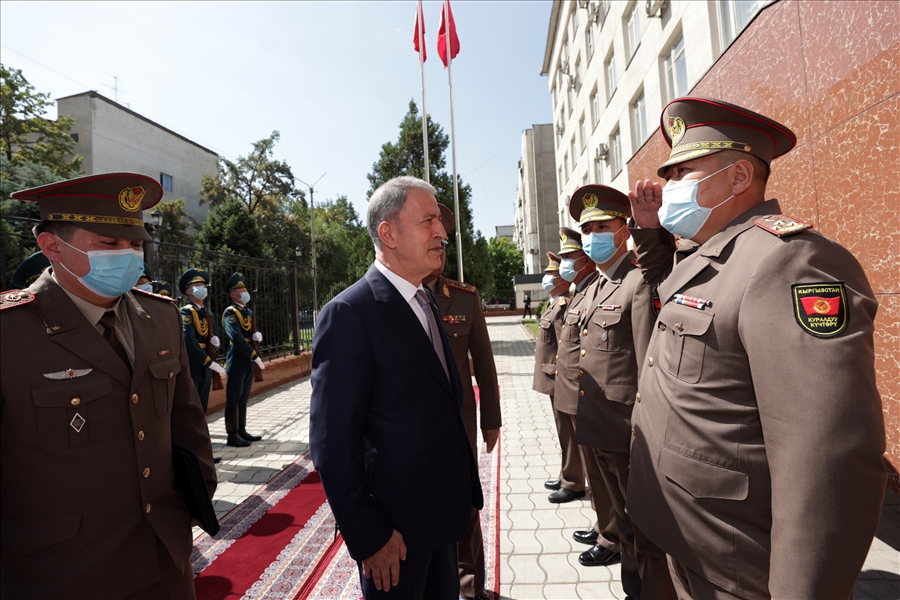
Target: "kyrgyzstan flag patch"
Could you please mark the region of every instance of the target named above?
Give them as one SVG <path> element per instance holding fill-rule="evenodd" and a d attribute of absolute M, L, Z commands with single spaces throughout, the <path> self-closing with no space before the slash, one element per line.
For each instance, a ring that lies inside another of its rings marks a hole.
<path fill-rule="evenodd" d="M 848 320 L 848 307 L 844 282 L 826 282 L 828 283 L 796 284 L 791 286 L 795 318 L 802 329 L 813 336 L 824 338 L 832 337 L 840 333 L 846 328 Z"/>

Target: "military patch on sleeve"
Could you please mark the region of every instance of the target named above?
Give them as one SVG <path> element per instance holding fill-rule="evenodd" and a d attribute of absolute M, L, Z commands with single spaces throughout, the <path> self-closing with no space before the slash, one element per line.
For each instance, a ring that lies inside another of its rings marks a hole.
<path fill-rule="evenodd" d="M 802 329 L 811 335 L 822 338 L 828 338 L 837 335 L 846 328 L 848 321 L 848 306 L 845 287 L 843 282 L 824 282 L 826 283 L 796 284 L 791 285 L 794 311 L 796 320 Z"/>
<path fill-rule="evenodd" d="M 755 225 L 779 237 L 786 237 L 800 232 L 807 229 L 812 228 L 811 224 L 799 222 L 791 218 L 784 215 L 768 215 L 754 220 Z"/>
<path fill-rule="evenodd" d="M 651 295 L 652 308 L 655 315 L 659 316 L 661 309 L 661 301 L 657 290 L 654 288 Z"/>
<path fill-rule="evenodd" d="M 191 317 L 188 315 L 184 315 L 183 318 L 183 323 L 186 324 L 190 324 L 191 322 Z"/>

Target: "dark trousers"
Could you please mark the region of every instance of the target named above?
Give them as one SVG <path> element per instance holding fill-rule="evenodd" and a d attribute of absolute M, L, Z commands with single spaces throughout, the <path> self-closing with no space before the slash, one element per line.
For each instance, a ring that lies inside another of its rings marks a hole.
<path fill-rule="evenodd" d="M 561 488 L 576 492 L 585 491 L 585 474 L 578 447 L 575 441 L 575 417 L 554 409 L 554 413 L 562 454 L 562 465 L 559 478 L 561 482 Z M 551 394 L 551 403 L 553 396 Z"/>
<path fill-rule="evenodd" d="M 254 373 L 252 368 L 245 372 L 235 369 L 227 372 L 226 395 L 226 409 L 236 408 L 242 405 L 247 405 L 253 381 Z"/>
<path fill-rule="evenodd" d="M 206 413 L 208 407 L 208 403 L 212 378 L 198 379 L 193 379 L 192 379 L 197 390 L 203 411 Z"/>
<path fill-rule="evenodd" d="M 378 591 L 372 579 L 366 579 L 363 574 L 362 564 L 358 563 L 361 587 L 364 599 L 433 600 L 458 600 L 460 590 L 457 569 L 457 544 L 452 544 L 429 551 L 408 549 L 406 560 L 400 562 L 399 585 L 390 587 L 390 592 Z"/>
<path fill-rule="evenodd" d="M 156 583 L 126 597 L 127 600 L 195 600 L 194 580 L 190 561 L 186 565 L 182 573 L 172 559 L 164 544 L 157 538 L 157 551 L 160 575 L 160 580 Z"/>
<path fill-rule="evenodd" d="M 473 507 L 470 514 L 469 524 L 463 537 L 458 544 L 458 570 L 461 594 L 467 597 L 474 597 L 484 592 L 485 570 L 483 539 L 480 520 L 480 511 Z M 473 405 L 462 405 L 462 410 L 467 436 L 474 456 L 478 461 L 477 434 L 477 407 Z"/>
<path fill-rule="evenodd" d="M 632 522 L 626 511 L 626 494 L 630 469 L 630 456 L 626 453 L 605 452 L 595 449 L 593 451 L 615 512 L 621 550 L 621 576 L 623 588 L 627 596 L 636 599 L 660 599 L 665 600 L 673 597 L 674 593 L 669 576 L 665 553 L 649 540 Z"/>
<path fill-rule="evenodd" d="M 616 515 L 610 494 L 601 472 L 599 464 L 594 454 L 593 448 L 587 446 L 577 445 L 583 462 L 591 492 L 591 505 L 596 515 L 597 520 L 593 527 L 600 534 L 597 541 L 602 547 L 614 552 L 622 552 Z"/>

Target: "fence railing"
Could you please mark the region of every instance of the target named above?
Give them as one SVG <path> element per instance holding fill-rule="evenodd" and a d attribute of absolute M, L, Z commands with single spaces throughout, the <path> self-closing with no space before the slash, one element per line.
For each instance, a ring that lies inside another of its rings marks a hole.
<path fill-rule="evenodd" d="M 242 273 L 251 295 L 250 307 L 257 317 L 257 326 L 263 337 L 259 352 L 264 360 L 301 352 L 311 348 L 316 318 L 314 307 L 321 307 L 358 278 L 342 273 L 300 265 L 298 261 L 282 262 L 202 249 L 191 246 L 159 242 L 147 242 L 144 247 L 145 260 L 150 265 L 156 279 L 171 283 L 175 298 L 180 297 L 178 283 L 182 273 L 190 267 L 210 273 L 210 292 L 204 305 L 214 312 L 222 341 L 221 358 L 227 348 L 227 341 L 221 331 L 221 315 L 231 302 L 223 291 L 225 282 L 236 271 Z M 10 280 L 18 265 L 38 248 L 29 229 L 39 221 L 3 215 L 2 242 L 0 246 L 0 289 L 8 289 Z M 313 298 L 316 289 L 318 298 Z"/>

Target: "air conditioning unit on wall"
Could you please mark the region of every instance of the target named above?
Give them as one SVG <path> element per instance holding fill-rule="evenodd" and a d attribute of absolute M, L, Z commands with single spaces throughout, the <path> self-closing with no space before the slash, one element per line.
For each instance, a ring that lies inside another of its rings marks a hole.
<path fill-rule="evenodd" d="M 595 155 L 594 157 L 595 161 L 605 160 L 608 156 L 609 149 L 607 144 L 602 143 L 597 146 L 595 151 Z"/>
<path fill-rule="evenodd" d="M 647 17 L 662 17 L 662 13 L 664 9 L 666 4 L 666 0 L 646 0 L 646 6 L 645 6 Z"/>

